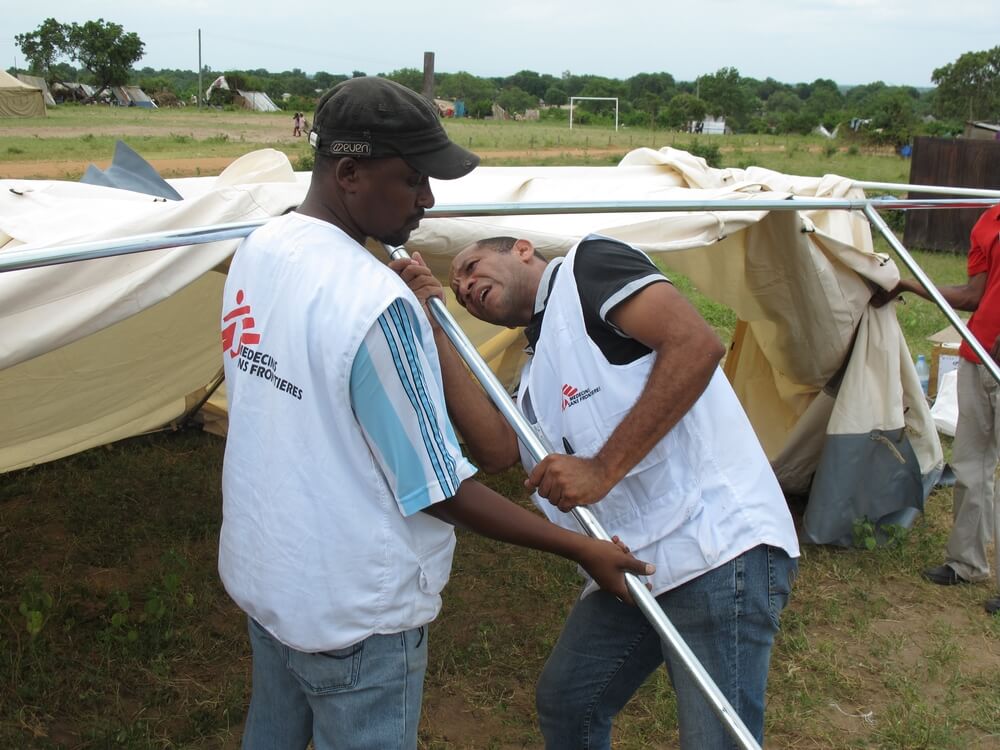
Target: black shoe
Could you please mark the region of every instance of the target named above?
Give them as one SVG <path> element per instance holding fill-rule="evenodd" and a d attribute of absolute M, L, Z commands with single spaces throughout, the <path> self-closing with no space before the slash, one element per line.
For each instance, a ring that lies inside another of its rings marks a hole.
<path fill-rule="evenodd" d="M 948 564 L 943 564 L 938 566 L 924 570 L 921 575 L 927 580 L 938 585 L 948 586 L 967 583 L 970 582 L 958 575 Z"/>
<path fill-rule="evenodd" d="M 1000 596 L 995 596 L 986 600 L 984 607 L 985 610 L 988 614 L 993 615 L 1000 613 Z"/>

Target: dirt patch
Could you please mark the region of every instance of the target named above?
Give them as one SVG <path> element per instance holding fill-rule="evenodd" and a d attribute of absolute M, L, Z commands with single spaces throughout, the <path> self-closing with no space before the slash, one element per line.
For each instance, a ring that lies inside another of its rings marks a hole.
<path fill-rule="evenodd" d="M 499 161 L 517 160 L 526 163 L 543 163 L 567 158 L 596 160 L 610 165 L 626 155 L 630 149 L 619 147 L 583 148 L 554 147 L 516 150 L 493 150 L 477 149 L 484 166 L 496 166 Z M 63 179 L 78 180 L 89 164 L 93 163 L 101 169 L 107 168 L 112 162 L 108 159 L 96 161 L 14 161 L 0 162 L 0 179 Z M 224 157 L 203 157 L 148 159 L 149 163 L 165 178 L 207 176 L 218 175 L 239 156 Z M 784 151 L 784 146 L 760 146 L 754 150 L 779 152 Z M 803 149 L 816 153 L 822 152 L 822 147 L 814 146 Z M 734 151 L 734 147 L 723 147 L 719 149 L 723 153 Z M 290 137 L 282 139 L 291 142 L 296 140 Z M 0 138 L 4 130 L 0 129 Z"/>
<path fill-rule="evenodd" d="M 143 136 L 174 136 L 196 140 L 203 140 L 224 134 L 228 140 L 237 140 L 252 134 L 256 140 L 295 143 L 303 139 L 292 135 L 291 114 L 286 122 L 284 118 L 253 113 L 228 112 L 212 113 L 192 113 L 170 112 L 166 121 L 158 113 L 153 116 L 146 112 L 122 110 L 109 117 L 96 113 L 91 121 L 71 125 L 52 118 L 31 133 L 26 133 L 23 125 L 8 120 L 0 126 L 0 137 L 20 137 L 31 135 L 40 138 L 61 138 Z"/>
<path fill-rule="evenodd" d="M 68 179 L 77 180 L 91 163 L 104 170 L 112 163 L 109 159 L 101 161 L 13 161 L 0 163 L 0 179 Z M 151 159 L 147 160 L 161 176 L 168 178 L 218 175 L 239 157 L 206 157 Z M 582 149 L 556 148 L 549 149 L 483 151 L 480 155 L 485 166 L 500 160 L 521 159 L 556 159 L 562 157 L 599 157 L 624 156 L 626 149 Z"/>
<path fill-rule="evenodd" d="M 78 180 L 91 162 L 101 169 L 105 169 L 112 163 L 110 159 L 102 161 L 41 161 L 7 162 L 0 164 L 0 178 L 21 179 L 67 179 Z M 218 175 L 238 157 L 197 157 L 189 158 L 153 159 L 148 161 L 162 177 L 181 177 Z"/>

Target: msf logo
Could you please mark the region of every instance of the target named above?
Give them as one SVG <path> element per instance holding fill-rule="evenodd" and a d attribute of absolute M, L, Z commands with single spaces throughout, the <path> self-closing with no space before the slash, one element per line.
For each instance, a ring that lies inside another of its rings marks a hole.
<path fill-rule="evenodd" d="M 570 405 L 570 399 L 578 393 L 578 389 L 565 383 L 562 387 L 562 403 L 561 407 L 563 411 Z"/>
<path fill-rule="evenodd" d="M 602 389 L 598 386 L 593 388 L 585 388 L 582 390 L 567 384 L 563 384 L 561 391 L 561 407 L 563 411 L 570 407 L 574 406 L 600 393 Z"/>
<path fill-rule="evenodd" d="M 222 330 L 222 349 L 228 352 L 230 357 L 234 358 L 238 356 L 243 345 L 253 345 L 260 342 L 260 334 L 253 332 L 255 321 L 251 314 L 251 309 L 249 305 L 243 305 L 244 293 L 242 289 L 237 292 L 236 297 L 237 306 L 227 313 L 223 319 L 225 326 Z"/>

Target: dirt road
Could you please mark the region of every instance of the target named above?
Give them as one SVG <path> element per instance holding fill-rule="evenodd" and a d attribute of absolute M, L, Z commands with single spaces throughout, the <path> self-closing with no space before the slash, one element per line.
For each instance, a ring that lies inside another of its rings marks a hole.
<path fill-rule="evenodd" d="M 78 180 L 91 162 L 103 170 L 110 165 L 110 159 L 101 161 L 16 161 L 0 162 L 0 179 L 61 179 Z M 566 156 L 595 158 L 601 160 L 624 156 L 627 151 L 620 148 L 580 149 L 556 148 L 550 149 L 482 151 L 480 155 L 484 165 L 495 164 L 498 160 L 527 159 L 542 161 Z M 167 178 L 217 175 L 238 157 L 208 157 L 149 159 L 150 163 L 160 175 Z"/>

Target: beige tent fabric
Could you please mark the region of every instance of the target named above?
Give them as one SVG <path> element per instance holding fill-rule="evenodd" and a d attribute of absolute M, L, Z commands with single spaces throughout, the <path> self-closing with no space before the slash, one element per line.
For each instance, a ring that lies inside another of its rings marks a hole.
<path fill-rule="evenodd" d="M 0 274 L 0 407 L 6 414 L 0 422 L 0 472 L 51 460 L 98 445 L 158 428 L 185 413 L 188 395 L 200 392 L 220 368 L 219 315 L 225 266 L 239 241 L 235 240 Z M 0 234 L 1 252 L 12 250 L 25 242 L 48 245 L 255 219 L 279 214 L 299 203 L 304 193 L 283 153 L 265 150 L 241 158 L 216 180 L 218 187 L 191 201 L 168 201 L 103 187 L 51 181 L 0 180 Z M 270 181 L 255 182 L 264 174 Z"/>
<path fill-rule="evenodd" d="M 43 101 L 47 107 L 55 107 L 56 103 L 49 90 L 46 80 L 39 76 L 34 76 L 22 73 L 18 73 L 15 77 L 21 82 L 38 89 L 42 91 L 43 95 Z"/>
<path fill-rule="evenodd" d="M 45 102 L 43 92 L 39 89 L 28 85 L 0 69 L 0 117 L 42 117 L 46 116 Z"/>
<path fill-rule="evenodd" d="M 442 279 L 452 256 L 471 241 L 495 234 L 527 236 L 549 257 L 565 253 L 579 238 L 593 231 L 642 246 L 670 271 L 686 274 L 708 296 L 734 310 L 747 330 L 726 369 L 786 490 L 805 491 L 831 424 L 837 429 L 909 428 L 923 476 L 941 464 L 941 450 L 910 360 L 893 315 L 869 315 L 871 284 L 889 288 L 900 278 L 894 262 L 872 252 L 871 232 L 862 215 L 840 211 L 749 211 L 621 213 L 426 219 L 406 246 L 422 253 Z M 185 412 L 217 374 L 220 362 L 218 328 L 222 274 L 236 241 L 0 274 L 0 472 L 45 461 L 166 424 Z M 26 243 L 39 246 L 273 216 L 299 204 L 310 176 L 295 173 L 279 152 L 263 151 L 246 155 L 219 177 L 170 180 L 185 201 L 167 202 L 111 189 L 60 182 L 0 180 L 0 253 Z M 632 151 L 618 167 L 480 168 L 460 180 L 433 183 L 438 207 L 491 203 L 652 200 L 740 200 L 800 196 L 861 198 L 862 194 L 844 177 L 803 178 L 757 169 L 713 169 L 689 153 L 668 149 Z M 474 321 L 451 300 L 448 307 L 506 384 L 514 387 L 524 336 Z M 875 320 L 880 339 L 899 360 L 892 366 L 872 347 L 860 353 L 855 344 Z M 224 431 L 224 389 L 210 402 L 216 431 Z M 852 357 L 872 364 L 854 368 L 837 389 L 837 379 Z"/>

